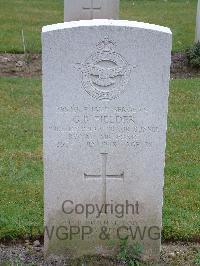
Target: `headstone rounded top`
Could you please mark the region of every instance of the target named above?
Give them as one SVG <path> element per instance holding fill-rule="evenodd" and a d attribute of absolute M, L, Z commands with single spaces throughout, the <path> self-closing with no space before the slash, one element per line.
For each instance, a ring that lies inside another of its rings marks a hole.
<path fill-rule="evenodd" d="M 134 21 L 122 20 L 116 20 L 100 19 L 96 19 L 94 20 L 86 20 L 74 21 L 49 25 L 43 27 L 42 30 L 43 33 L 58 30 L 60 30 L 72 28 L 96 26 L 112 26 L 125 27 L 140 28 L 144 29 L 157 31 L 165 33 L 172 34 L 171 30 L 167 27 L 146 23 Z"/>

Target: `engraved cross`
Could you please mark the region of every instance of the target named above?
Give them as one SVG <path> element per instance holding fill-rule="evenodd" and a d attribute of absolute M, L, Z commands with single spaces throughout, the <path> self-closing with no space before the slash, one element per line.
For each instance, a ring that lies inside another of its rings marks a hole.
<path fill-rule="evenodd" d="M 102 182 L 102 204 L 105 208 L 106 205 L 107 199 L 107 179 L 113 179 L 124 180 L 124 172 L 118 175 L 108 175 L 107 172 L 107 158 L 108 154 L 106 153 L 101 153 L 102 157 L 102 163 L 101 174 L 99 175 L 89 175 L 84 173 L 84 178 L 87 179 L 100 179 Z"/>
<path fill-rule="evenodd" d="M 90 4 L 88 5 L 83 6 L 82 9 L 86 11 L 90 11 L 90 19 L 93 19 L 94 17 L 94 11 L 101 10 L 101 6 L 100 2 L 96 3 L 96 0 L 89 0 L 90 2 Z"/>

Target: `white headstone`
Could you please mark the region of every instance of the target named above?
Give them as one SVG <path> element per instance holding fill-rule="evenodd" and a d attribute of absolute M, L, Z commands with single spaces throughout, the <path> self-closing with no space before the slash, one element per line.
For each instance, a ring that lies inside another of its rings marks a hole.
<path fill-rule="evenodd" d="M 100 19 L 118 19 L 119 17 L 119 0 L 64 0 L 64 21 L 74 21 L 81 20 Z"/>
<path fill-rule="evenodd" d="M 198 42 L 199 41 L 200 43 L 200 0 L 198 0 L 197 12 L 196 23 L 196 34 L 195 41 Z"/>
<path fill-rule="evenodd" d="M 168 90 L 170 70 L 171 48 L 171 31 L 167 28 L 143 23 L 123 21 L 105 20 L 93 20 L 58 24 L 44 27 L 42 35 L 43 51 L 44 139 L 45 193 L 45 224 L 48 229 L 45 234 L 45 245 L 46 253 L 61 254 L 65 256 L 79 256 L 85 254 L 113 254 L 124 237 L 129 236 L 130 243 L 140 242 L 144 248 L 144 257 L 154 259 L 158 258 L 160 250 L 160 238 L 162 219 L 164 172 L 168 102 Z"/>

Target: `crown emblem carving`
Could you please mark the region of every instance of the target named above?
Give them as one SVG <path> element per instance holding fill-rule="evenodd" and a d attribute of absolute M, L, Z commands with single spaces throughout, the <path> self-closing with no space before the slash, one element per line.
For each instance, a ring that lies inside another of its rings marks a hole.
<path fill-rule="evenodd" d="M 109 40 L 109 38 L 107 37 L 105 37 L 104 40 L 100 41 L 97 45 L 97 48 L 102 51 L 107 52 L 108 52 L 114 49 L 115 45 L 116 45 L 114 41 Z"/>

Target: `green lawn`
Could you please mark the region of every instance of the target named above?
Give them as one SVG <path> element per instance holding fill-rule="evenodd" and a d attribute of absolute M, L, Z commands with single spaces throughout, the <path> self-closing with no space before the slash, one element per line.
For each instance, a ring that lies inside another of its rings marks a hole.
<path fill-rule="evenodd" d="M 200 241 L 200 107 L 200 79 L 194 79 L 192 80 L 175 80 L 171 82 L 169 109 L 168 129 L 167 150 L 165 174 L 166 178 L 165 183 L 164 216 L 164 239 L 187 239 L 198 238 Z"/>
<path fill-rule="evenodd" d="M 40 228 L 42 231 L 43 217 L 43 177 L 42 154 L 42 131 L 41 110 L 42 106 L 41 97 L 41 81 L 21 78 L 0 78 L 0 110 L 1 114 L 0 121 L 0 174 L 0 182 L 1 186 L 0 193 L 0 238 L 7 236 L 24 236 L 29 233 L 31 227 L 35 228 L 34 234 L 37 234 Z"/>
<path fill-rule="evenodd" d="M 24 33 L 26 46 L 27 51 L 36 52 L 40 52 L 41 50 L 40 36 L 41 28 L 44 25 L 61 22 L 63 21 L 63 4 L 64 0 L 0 0 L 0 8 L 1 12 L 0 17 L 0 52 L 23 52 L 22 29 Z M 121 19 L 137 20 L 161 25 L 170 27 L 173 32 L 173 51 L 183 50 L 191 45 L 194 41 L 195 23 L 197 4 L 197 0 L 121 0 L 121 10 L 120 15 Z"/>
<path fill-rule="evenodd" d="M 43 177 L 42 154 L 42 110 L 41 81 L 36 79 L 14 78 L 1 78 L 0 83 L 0 103 L 1 109 L 0 126 L 0 182 L 1 186 L 0 193 L 0 238 L 18 237 L 35 236 L 42 232 L 43 220 Z M 200 101 L 200 79 L 194 79 L 190 80 L 175 80 L 171 82 L 170 97 L 170 105 L 167 150 L 164 213 L 164 230 L 163 235 L 164 239 L 175 239 L 190 240 L 198 238 L 200 234 L 200 170 L 199 166 L 200 156 L 200 139 L 199 135 L 200 125 L 200 115 L 199 111 Z"/>

